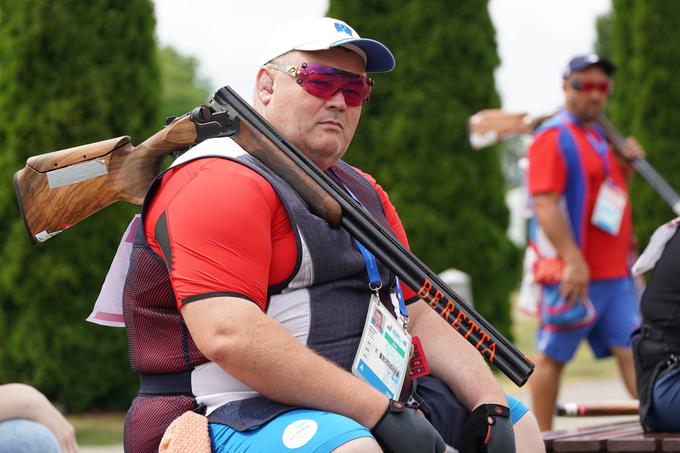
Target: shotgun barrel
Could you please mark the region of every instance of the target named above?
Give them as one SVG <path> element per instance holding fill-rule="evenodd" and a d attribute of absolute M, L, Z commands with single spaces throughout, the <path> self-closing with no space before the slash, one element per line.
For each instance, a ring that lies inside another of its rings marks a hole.
<path fill-rule="evenodd" d="M 630 163 L 636 170 L 652 187 L 669 205 L 676 214 L 680 216 L 680 197 L 670 185 L 660 175 L 649 163 L 646 159 L 642 158 L 629 160 Z M 624 137 L 607 118 L 603 113 L 598 120 L 604 131 L 607 139 L 618 153 L 621 154 L 625 141 Z"/>

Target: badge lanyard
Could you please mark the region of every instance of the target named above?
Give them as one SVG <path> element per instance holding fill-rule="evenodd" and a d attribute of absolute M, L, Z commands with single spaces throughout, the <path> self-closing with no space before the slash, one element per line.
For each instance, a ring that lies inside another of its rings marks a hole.
<path fill-rule="evenodd" d="M 369 280 L 369 288 L 377 297 L 379 291 L 382 287 L 382 283 L 375 257 L 365 246 L 355 239 L 355 242 L 363 256 L 365 262 Z M 400 284 L 399 278 L 395 277 L 397 304 L 391 297 L 390 299 L 392 302 L 397 319 L 406 327 L 408 320 L 408 314 Z"/>
<path fill-rule="evenodd" d="M 369 289 L 379 298 L 379 291 L 382 287 L 382 281 L 379 272 L 377 262 L 374 255 L 362 244 L 358 240 L 353 239 L 359 249 L 364 259 L 369 279 Z M 399 278 L 395 276 L 396 294 L 397 303 L 392 296 L 390 298 L 396 316 L 405 329 L 407 325 L 409 317 L 402 292 Z M 343 184 L 344 188 L 355 201 L 367 212 L 368 211 L 353 193 Z"/>
<path fill-rule="evenodd" d="M 592 130 L 586 130 L 586 137 L 590 145 L 591 145 L 603 162 L 605 174 L 605 180 L 609 180 L 610 170 L 607 154 L 608 146 L 606 140 L 598 140 L 596 139 Z M 563 117 L 569 121 L 577 125 L 582 126 L 582 122 L 566 110 L 562 112 Z"/>

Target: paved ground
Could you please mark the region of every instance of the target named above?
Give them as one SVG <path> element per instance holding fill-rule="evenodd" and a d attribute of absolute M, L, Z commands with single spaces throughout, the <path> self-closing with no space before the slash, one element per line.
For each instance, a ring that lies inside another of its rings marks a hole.
<path fill-rule="evenodd" d="M 621 381 L 617 378 L 606 378 L 605 379 L 574 381 L 564 385 L 559 398 L 560 402 L 581 402 L 611 400 L 623 400 L 630 399 Z M 618 417 L 557 417 L 554 426 L 555 430 L 572 428 L 613 422 L 623 420 L 631 420 L 637 418 L 634 416 L 622 416 Z M 81 453 L 123 453 L 123 446 L 111 446 L 107 447 L 85 447 L 81 449 Z M 528 387 L 524 388 L 507 387 L 506 391 L 519 399 L 530 407 L 531 400 L 529 394 Z"/>
<path fill-rule="evenodd" d="M 80 450 L 81 453 L 123 453 L 123 449 L 122 445 L 120 446 L 97 447 L 82 447 Z"/>
<path fill-rule="evenodd" d="M 617 378 L 603 378 L 605 379 L 575 381 L 567 383 L 562 387 L 559 398 L 559 402 L 589 402 L 613 400 L 629 400 L 630 398 L 622 382 Z M 628 416 L 606 417 L 598 416 L 600 417 L 556 417 L 554 424 L 554 430 L 566 429 L 613 422 L 624 420 L 632 420 L 636 418 L 635 416 Z M 531 400 L 529 394 L 528 385 L 520 389 L 514 388 L 505 388 L 506 391 L 519 399 L 524 403 L 531 407 Z"/>

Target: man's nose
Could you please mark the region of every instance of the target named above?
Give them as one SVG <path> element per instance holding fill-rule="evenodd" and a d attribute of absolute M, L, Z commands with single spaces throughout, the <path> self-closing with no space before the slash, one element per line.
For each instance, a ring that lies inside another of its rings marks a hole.
<path fill-rule="evenodd" d="M 342 90 L 338 89 L 326 102 L 326 106 L 329 108 L 336 108 L 340 110 L 346 110 L 347 106 Z"/>

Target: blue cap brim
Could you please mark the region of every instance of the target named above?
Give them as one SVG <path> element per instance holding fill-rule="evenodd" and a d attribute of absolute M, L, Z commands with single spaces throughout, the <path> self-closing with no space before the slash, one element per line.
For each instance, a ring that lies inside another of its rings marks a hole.
<path fill-rule="evenodd" d="M 351 44 L 359 48 L 365 53 L 367 58 L 366 67 L 366 72 L 376 72 L 374 73 L 388 72 L 394 69 L 395 65 L 395 58 L 389 49 L 381 43 L 375 40 L 365 38 L 355 39 L 351 38 L 334 43 L 332 47 L 341 46 L 345 44 Z"/>

